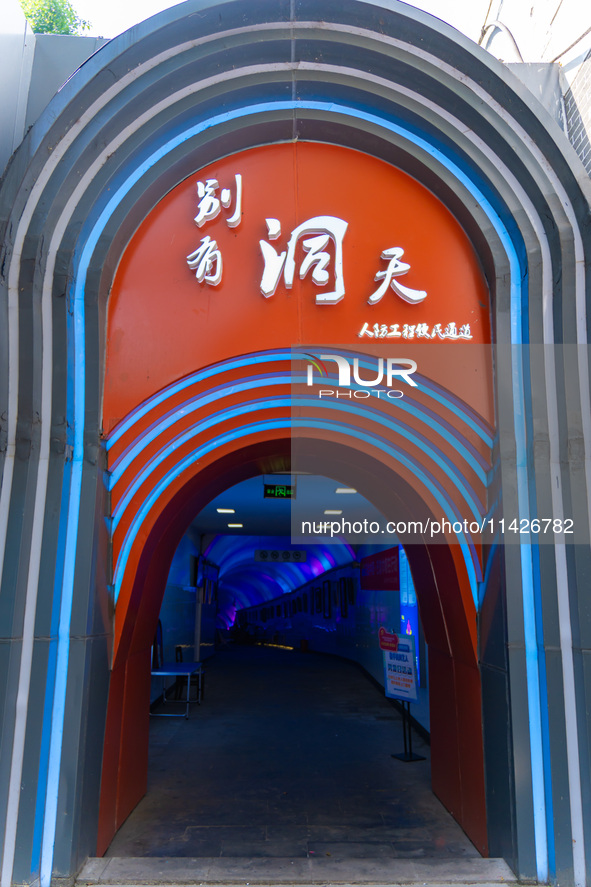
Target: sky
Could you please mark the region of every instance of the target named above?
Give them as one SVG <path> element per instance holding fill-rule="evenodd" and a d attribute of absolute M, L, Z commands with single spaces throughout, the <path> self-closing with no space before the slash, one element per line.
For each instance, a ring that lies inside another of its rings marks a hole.
<path fill-rule="evenodd" d="M 160 11 L 177 4 L 166 0 L 72 0 L 72 4 L 80 18 L 89 21 L 92 25 L 91 30 L 83 32 L 87 36 L 112 37 Z M 418 0 L 410 4 L 437 16 L 476 40 L 489 5 L 489 0 Z"/>

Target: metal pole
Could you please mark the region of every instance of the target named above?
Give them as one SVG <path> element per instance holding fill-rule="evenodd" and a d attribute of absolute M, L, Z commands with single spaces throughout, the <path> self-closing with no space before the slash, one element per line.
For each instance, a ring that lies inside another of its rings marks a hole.
<path fill-rule="evenodd" d="M 402 719 L 403 729 L 404 749 L 404 753 L 405 759 L 408 755 L 407 726 L 405 705 L 403 700 L 402 705 Z"/>

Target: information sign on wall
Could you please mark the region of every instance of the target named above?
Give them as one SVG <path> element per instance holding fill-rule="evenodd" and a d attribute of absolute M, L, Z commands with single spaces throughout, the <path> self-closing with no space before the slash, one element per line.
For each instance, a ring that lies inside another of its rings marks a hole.
<path fill-rule="evenodd" d="M 379 632 L 379 642 L 384 656 L 384 677 L 385 693 L 386 697 L 409 701 L 417 701 L 417 683 L 414 636 L 399 636 L 382 628 Z"/>

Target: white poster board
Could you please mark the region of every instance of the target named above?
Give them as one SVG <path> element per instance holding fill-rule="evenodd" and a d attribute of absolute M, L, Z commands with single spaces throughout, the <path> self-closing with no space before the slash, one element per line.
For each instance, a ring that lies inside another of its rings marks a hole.
<path fill-rule="evenodd" d="M 383 650 L 384 664 L 384 675 L 385 693 L 387 697 L 408 701 L 417 701 L 417 681 L 414 636 L 400 636 L 386 632 L 384 629 L 380 629 L 380 646 Z"/>

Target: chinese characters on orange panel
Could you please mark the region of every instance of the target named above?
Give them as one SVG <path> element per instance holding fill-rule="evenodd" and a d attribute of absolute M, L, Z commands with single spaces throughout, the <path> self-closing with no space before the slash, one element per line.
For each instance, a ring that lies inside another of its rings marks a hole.
<path fill-rule="evenodd" d="M 317 305 L 336 305 L 346 296 L 346 287 L 343 263 L 343 244 L 349 225 L 347 221 L 332 215 L 317 215 L 303 222 L 291 231 L 288 238 L 282 236 L 282 225 L 279 218 L 265 218 L 266 238 L 258 240 L 263 266 L 260 283 L 260 292 L 265 299 L 273 298 L 281 281 L 287 291 L 292 288 L 296 272 L 296 248 L 301 239 L 304 256 L 297 269 L 300 280 L 308 277 L 318 289 L 315 299 Z M 235 228 L 240 225 L 243 209 L 243 183 L 241 174 L 237 173 L 227 187 L 222 187 L 216 178 L 197 181 L 197 212 L 194 221 L 198 228 L 215 221 L 222 214 L 228 227 Z M 359 338 L 381 339 L 472 340 L 470 324 L 444 323 L 391 324 L 365 322 L 357 334 Z M 374 279 L 380 285 L 366 298 L 369 305 L 378 305 L 389 290 L 409 305 L 418 305 L 428 298 L 427 291 L 413 289 L 401 283 L 399 278 L 407 274 L 412 266 L 403 260 L 404 248 L 399 245 L 381 249 L 379 259 L 388 263 L 386 267 L 377 270 Z M 206 234 L 195 250 L 185 259 L 200 285 L 217 286 L 222 282 L 224 259 L 216 240 Z M 281 238 L 283 245 L 272 245 Z M 327 250 L 332 242 L 332 251 Z"/>

